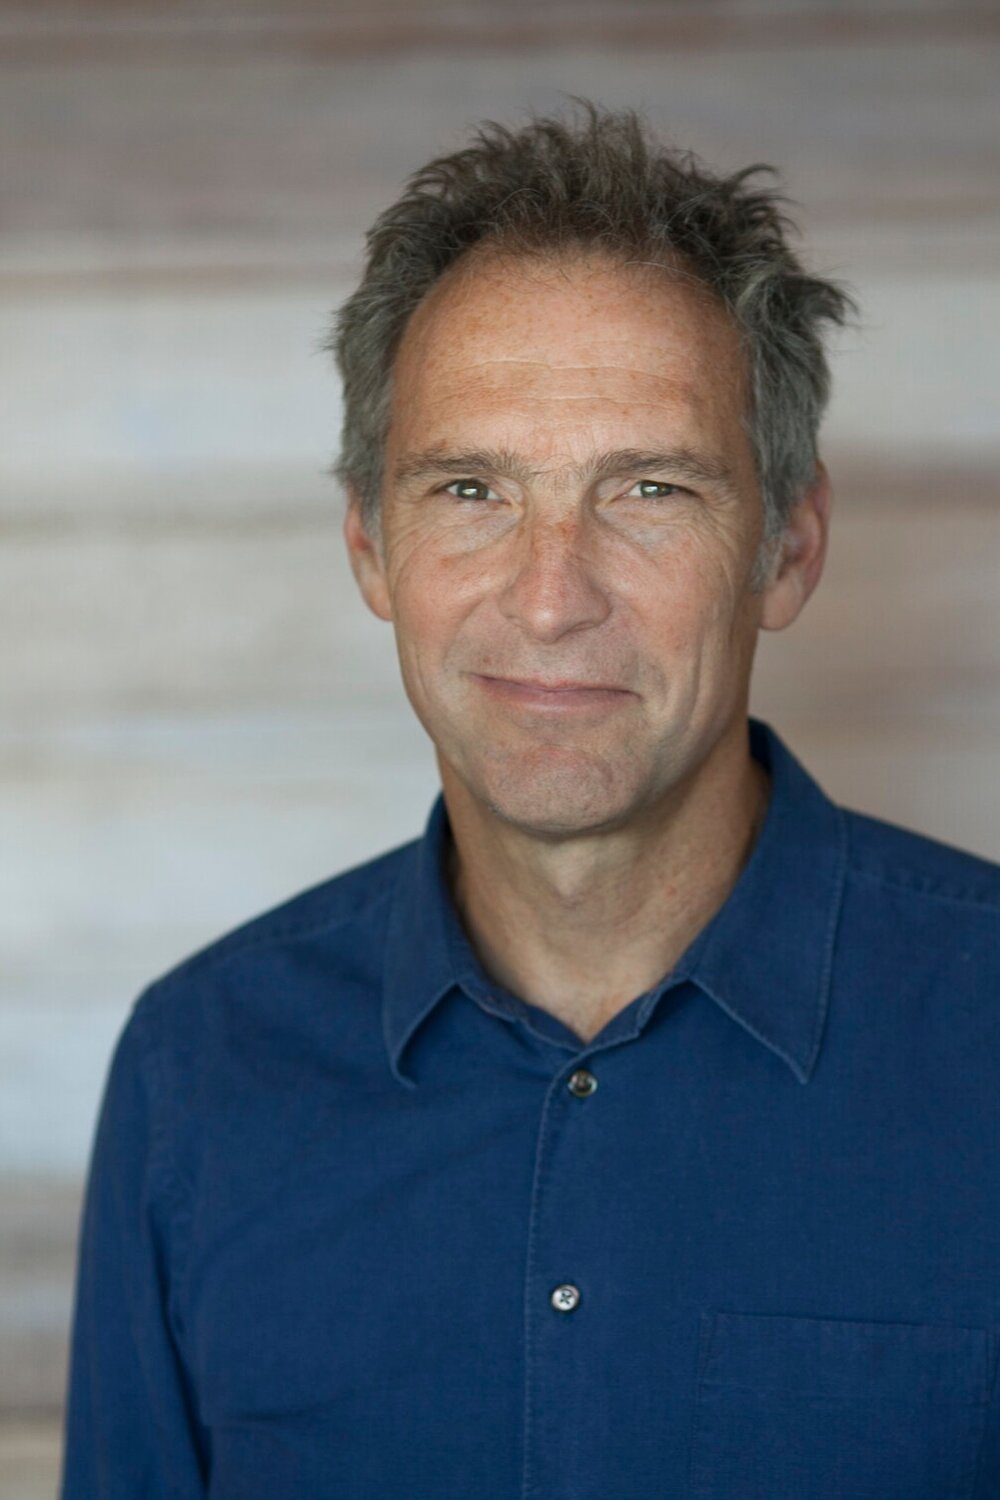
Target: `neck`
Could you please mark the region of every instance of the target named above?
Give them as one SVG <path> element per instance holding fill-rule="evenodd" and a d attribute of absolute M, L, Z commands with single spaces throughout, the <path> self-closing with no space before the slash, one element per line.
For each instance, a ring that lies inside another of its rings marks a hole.
<path fill-rule="evenodd" d="M 444 793 L 454 840 L 449 852 L 449 873 L 454 899 L 470 941 L 488 975 L 519 997 L 557 1016 L 584 1041 L 590 1040 L 619 1010 L 660 981 L 727 898 L 749 856 L 766 812 L 769 781 L 762 767 L 749 756 L 745 731 L 720 746 L 654 810 L 615 830 L 553 843 L 502 821 L 441 764 Z"/>

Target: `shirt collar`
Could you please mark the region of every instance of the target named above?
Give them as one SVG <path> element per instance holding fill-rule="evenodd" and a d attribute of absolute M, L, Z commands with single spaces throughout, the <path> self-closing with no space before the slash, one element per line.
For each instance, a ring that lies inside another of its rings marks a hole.
<path fill-rule="evenodd" d="M 766 723 L 749 719 L 750 750 L 771 774 L 771 794 L 766 816 L 753 851 L 726 902 L 646 1000 L 641 1012 L 643 1025 L 660 995 L 682 980 L 692 981 L 753 1037 L 785 1061 L 802 1084 L 809 1081 L 820 1047 L 829 994 L 834 943 L 846 869 L 846 829 L 844 817 Z M 408 845 L 391 902 L 386 937 L 382 1018 L 385 1043 L 393 1076 L 411 1088 L 416 1082 L 400 1068 L 402 1053 L 411 1036 L 449 990 L 458 985 L 473 994 L 489 985 L 461 924 L 449 886 L 446 863 L 451 834 L 443 793 L 437 794 L 421 838 Z"/>

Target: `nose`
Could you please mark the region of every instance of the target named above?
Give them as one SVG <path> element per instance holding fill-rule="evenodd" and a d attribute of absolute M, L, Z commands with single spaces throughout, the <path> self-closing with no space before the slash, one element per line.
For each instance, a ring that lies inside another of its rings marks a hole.
<path fill-rule="evenodd" d="M 600 625 L 608 616 L 612 605 L 596 571 L 592 538 L 588 536 L 587 518 L 578 514 L 547 517 L 536 516 L 525 522 L 512 542 L 509 570 L 497 601 L 502 615 L 539 643 L 552 643 L 570 632 Z"/>

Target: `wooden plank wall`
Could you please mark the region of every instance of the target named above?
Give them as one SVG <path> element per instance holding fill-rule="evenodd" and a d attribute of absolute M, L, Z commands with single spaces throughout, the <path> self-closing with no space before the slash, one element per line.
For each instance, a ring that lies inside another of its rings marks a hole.
<path fill-rule="evenodd" d="M 562 92 L 643 106 L 664 134 L 723 168 L 772 161 L 796 200 L 811 264 L 850 282 L 863 303 L 864 325 L 839 339 L 825 448 L 838 494 L 829 576 L 797 627 L 762 644 L 755 701 L 838 797 L 1000 859 L 1000 631 L 997 392 L 1000 388 L 1000 183 L 995 113 L 1000 17 L 992 4 L 721 0 L 709 4 L 347 3 L 211 5 L 83 1 L 0 8 L 0 360 L 0 632 L 0 1413 L 8 1417 L 6 1496 L 52 1468 L 80 1184 L 110 1047 L 140 986 L 186 952 L 281 897 L 418 833 L 437 784 L 429 744 L 401 694 L 390 632 L 364 612 L 342 553 L 340 500 L 323 470 L 335 452 L 339 415 L 334 374 L 318 348 L 332 309 L 352 284 L 363 229 L 426 156 L 456 146 L 470 121 L 559 105 Z M 50 1426 L 11 1428 L 36 1413 Z"/>

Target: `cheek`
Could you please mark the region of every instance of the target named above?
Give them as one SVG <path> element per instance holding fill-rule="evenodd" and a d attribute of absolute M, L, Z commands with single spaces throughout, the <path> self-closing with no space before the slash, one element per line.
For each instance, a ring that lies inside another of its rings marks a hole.
<path fill-rule="evenodd" d="M 397 548 L 391 570 L 391 585 L 395 604 L 421 636 L 438 640 L 452 636 L 466 618 L 497 593 L 502 584 L 503 575 L 494 550 L 478 556 L 456 549 L 439 533 L 421 536 L 415 533 Z"/>
<path fill-rule="evenodd" d="M 404 673 L 414 685 L 421 683 L 424 696 L 431 696 L 431 681 L 440 677 L 442 665 L 456 643 L 461 641 L 469 613 L 474 607 L 476 596 L 470 594 L 467 580 L 453 569 L 432 560 L 426 552 L 422 556 L 414 553 L 400 569 L 393 583 L 394 617 L 398 653 Z"/>
<path fill-rule="evenodd" d="M 711 681 L 721 687 L 722 683 L 742 678 L 751 659 L 756 632 L 747 603 L 747 594 L 727 571 L 706 565 L 695 574 L 687 574 L 684 588 L 665 592 L 655 617 L 654 638 L 649 642 L 652 655 L 660 657 L 668 678 L 676 673 L 681 680 L 691 675 L 706 689 Z"/>
<path fill-rule="evenodd" d="M 746 570 L 735 557 L 693 543 L 677 550 L 656 574 L 644 580 L 643 592 L 656 601 L 655 610 L 665 637 L 679 645 L 695 637 L 728 634 L 742 613 L 743 601 L 747 588 Z"/>

